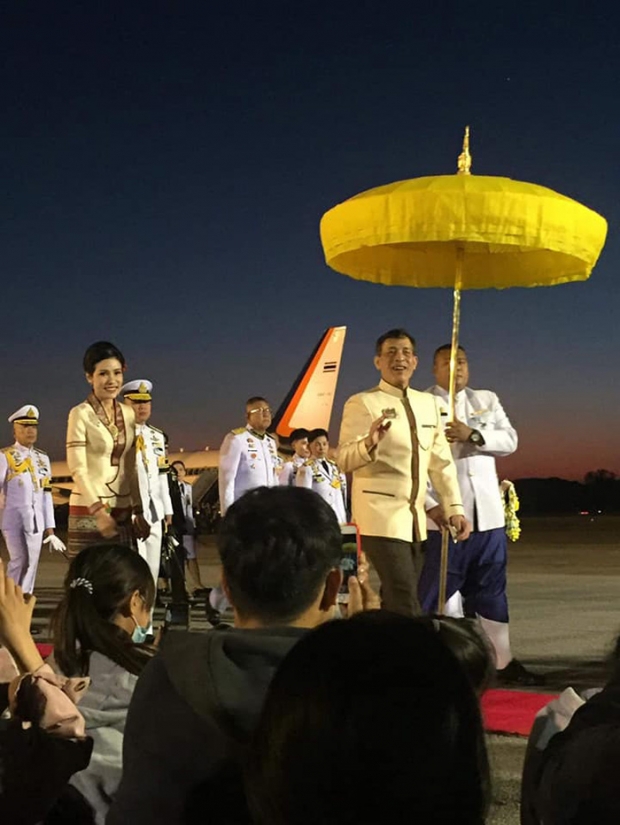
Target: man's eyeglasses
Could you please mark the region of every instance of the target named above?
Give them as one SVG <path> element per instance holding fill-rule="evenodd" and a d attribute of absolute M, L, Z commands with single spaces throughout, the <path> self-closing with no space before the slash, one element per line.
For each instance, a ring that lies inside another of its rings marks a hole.
<path fill-rule="evenodd" d="M 262 413 L 266 413 L 271 414 L 272 412 L 271 408 L 267 406 L 268 407 L 259 407 L 248 410 L 248 414 Z"/>

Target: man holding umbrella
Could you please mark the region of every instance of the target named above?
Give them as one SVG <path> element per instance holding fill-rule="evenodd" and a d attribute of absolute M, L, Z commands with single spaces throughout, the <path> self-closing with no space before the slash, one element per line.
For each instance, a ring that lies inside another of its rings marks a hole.
<path fill-rule="evenodd" d="M 487 390 L 475 390 L 468 387 L 469 367 L 466 351 L 459 346 L 457 351 L 455 417 L 451 422 L 448 416 L 451 344 L 438 347 L 434 355 L 433 370 L 437 384 L 427 391 L 439 399 L 447 439 L 450 443 L 457 470 L 466 516 L 474 526 L 470 537 L 461 544 L 450 546 L 446 596 L 448 600 L 458 591 L 463 595 L 465 614 L 478 617 L 495 650 L 499 682 L 531 685 L 540 683 L 540 678 L 528 670 L 512 656 L 509 637 L 506 586 L 507 541 L 504 510 L 494 458 L 511 455 L 517 448 L 518 436 L 496 394 Z M 430 484 L 427 493 L 428 537 L 424 565 L 419 584 L 419 598 L 425 611 L 432 613 L 437 610 L 441 543 L 440 528 L 443 524 L 443 513 L 435 492 Z"/>

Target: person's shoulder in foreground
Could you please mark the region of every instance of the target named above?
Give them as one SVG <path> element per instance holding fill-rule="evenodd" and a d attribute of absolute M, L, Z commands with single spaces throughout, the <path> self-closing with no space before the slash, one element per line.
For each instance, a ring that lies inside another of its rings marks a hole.
<path fill-rule="evenodd" d="M 620 821 L 620 785 L 618 781 L 618 767 L 620 757 L 620 637 L 616 643 L 614 673 L 605 687 L 577 709 L 565 730 L 553 736 L 543 751 L 537 755 L 535 770 L 526 764 L 522 794 L 522 808 L 528 817 L 521 817 L 526 825 L 540 825 L 547 822 L 559 825 L 615 825 Z"/>

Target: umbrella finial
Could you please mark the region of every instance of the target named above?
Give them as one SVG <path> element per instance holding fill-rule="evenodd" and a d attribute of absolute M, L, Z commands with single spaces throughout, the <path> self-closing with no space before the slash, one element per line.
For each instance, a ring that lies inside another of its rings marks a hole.
<path fill-rule="evenodd" d="M 466 126 L 463 144 L 463 151 L 458 157 L 457 165 L 458 169 L 457 174 L 464 175 L 471 175 L 471 168 L 472 158 L 469 149 L 469 126 Z"/>

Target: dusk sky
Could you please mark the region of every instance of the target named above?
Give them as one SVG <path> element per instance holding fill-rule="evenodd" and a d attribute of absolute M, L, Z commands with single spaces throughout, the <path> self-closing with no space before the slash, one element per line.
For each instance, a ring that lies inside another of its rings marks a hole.
<path fill-rule="evenodd" d="M 277 407 L 323 330 L 332 324 L 349 327 L 331 429 L 335 442 L 345 397 L 376 382 L 372 342 L 387 328 L 405 325 L 418 338 L 420 362 L 413 384 L 422 390 L 432 383 L 431 352 L 451 337 L 451 292 L 383 287 L 354 281 L 325 266 L 318 229 L 323 212 L 358 192 L 397 180 L 455 172 L 465 124 L 470 124 L 474 173 L 505 176 L 549 187 L 598 211 L 610 222 L 607 244 L 589 282 L 556 287 L 463 293 L 462 342 L 469 352 L 472 386 L 496 390 L 520 435 L 520 451 L 500 465 L 504 475 L 581 477 L 592 468 L 620 469 L 618 354 L 620 350 L 620 37 L 620 11 L 584 3 L 363 2 L 210 2 L 22 2 L 6 3 L 0 17 L 0 47 L 3 58 L 0 113 L 2 326 L 0 423 L 25 402 L 41 408 L 40 446 L 62 459 L 67 411 L 88 394 L 80 363 L 86 346 L 101 338 L 114 341 L 130 362 L 126 378 L 150 378 L 155 384 L 154 423 L 169 432 L 172 448 L 218 447 L 227 429 L 242 424 L 246 397 L 264 393 Z M 5 443 L 11 440 L 10 424 L 0 425 Z"/>

